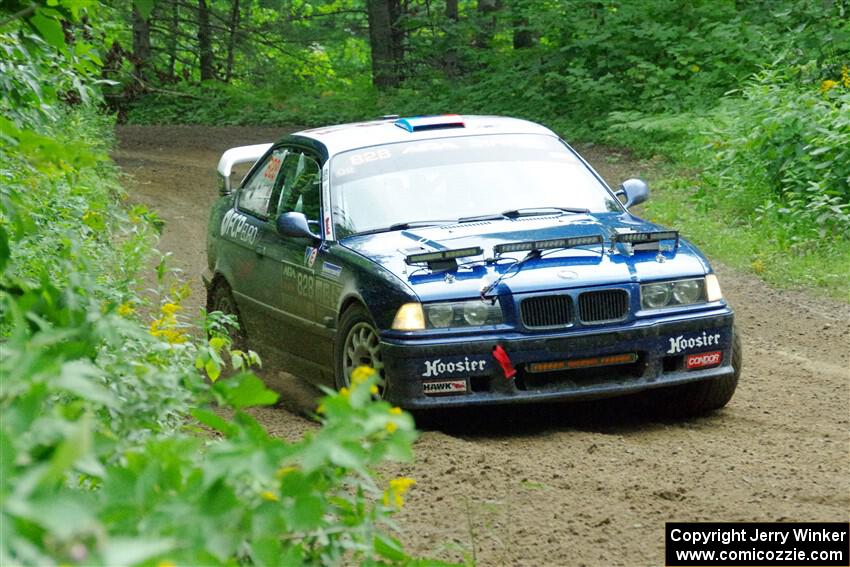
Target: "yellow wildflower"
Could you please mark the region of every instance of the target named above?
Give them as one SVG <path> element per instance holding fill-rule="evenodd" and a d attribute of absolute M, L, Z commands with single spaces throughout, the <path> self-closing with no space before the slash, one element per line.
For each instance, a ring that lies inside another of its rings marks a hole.
<path fill-rule="evenodd" d="M 387 423 L 385 427 L 387 431 L 391 434 L 395 432 L 398 428 L 398 425 L 394 422 L 391 421 Z"/>
<path fill-rule="evenodd" d="M 167 315 L 174 315 L 176 312 L 181 310 L 182 308 L 181 306 L 174 303 L 168 303 L 164 304 L 161 308 L 161 312 Z"/>
<path fill-rule="evenodd" d="M 415 485 L 415 480 L 407 477 L 401 477 L 390 480 L 389 487 L 384 493 L 383 500 L 384 505 L 389 506 L 391 503 L 398 508 L 401 508 L 404 504 L 404 496 L 411 486 Z"/>
<path fill-rule="evenodd" d="M 120 316 L 127 317 L 135 313 L 135 311 L 131 304 L 127 302 L 118 305 L 117 312 Z"/>
<path fill-rule="evenodd" d="M 372 368 L 365 366 L 357 366 L 352 373 L 351 377 L 351 381 L 353 385 L 358 385 L 366 381 L 374 372 Z"/>
<path fill-rule="evenodd" d="M 822 93 L 826 93 L 839 84 L 837 81 L 831 80 L 825 80 L 821 83 L 820 92 Z"/>
<path fill-rule="evenodd" d="M 276 478 L 280 479 L 293 472 L 297 472 L 299 469 L 295 466 L 287 466 L 279 469 L 276 473 Z"/>
<path fill-rule="evenodd" d="M 393 415 L 401 415 L 402 413 L 402 411 L 400 407 L 392 407 L 389 411 L 390 414 Z"/>
<path fill-rule="evenodd" d="M 344 398 L 348 398 L 350 395 L 350 390 L 346 387 L 342 387 L 339 392 L 340 395 Z"/>
<path fill-rule="evenodd" d="M 847 65 L 843 65 L 842 68 L 842 74 L 841 74 L 843 86 L 850 89 L 850 69 Z"/>
<path fill-rule="evenodd" d="M 271 502 L 279 502 L 279 496 L 275 493 L 271 491 L 267 490 L 260 493 L 261 499 Z"/>

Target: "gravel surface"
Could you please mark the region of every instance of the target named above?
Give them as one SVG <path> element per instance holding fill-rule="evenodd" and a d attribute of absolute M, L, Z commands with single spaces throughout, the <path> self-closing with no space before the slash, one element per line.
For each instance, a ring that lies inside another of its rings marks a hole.
<path fill-rule="evenodd" d="M 429 417 L 429 426 L 415 446 L 416 463 L 386 467 L 381 473 L 388 477 L 403 474 L 418 481 L 398 519 L 404 544 L 411 553 L 449 560 L 474 559 L 481 565 L 662 565 L 665 521 L 850 521 L 850 308 L 800 292 L 773 289 L 755 277 L 718 267 L 723 291 L 735 309 L 744 348 L 744 368 L 737 394 L 725 409 L 702 419 L 666 421 L 640 410 L 628 399 L 568 405 L 529 406 L 445 412 Z M 172 253 L 171 265 L 184 271 L 194 290 L 188 308 L 196 308 L 205 302 L 200 275 L 205 265 L 205 235 L 209 206 L 216 197 L 215 166 L 222 151 L 233 146 L 275 140 L 287 128 L 133 127 L 119 127 L 115 159 L 129 177 L 130 200 L 156 209 L 166 223 L 158 249 Z M 271 432 L 293 440 L 316 426 L 299 414 L 316 403 L 317 391 L 281 369 L 264 370 L 264 378 L 282 393 L 282 406 L 255 411 Z M 582 153 L 612 185 L 637 174 L 652 181 L 652 164 L 601 147 L 582 147 Z"/>

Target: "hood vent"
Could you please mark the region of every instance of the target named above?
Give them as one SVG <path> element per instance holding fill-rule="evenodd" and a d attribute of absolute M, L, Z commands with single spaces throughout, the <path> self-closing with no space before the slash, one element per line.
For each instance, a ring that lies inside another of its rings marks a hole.
<path fill-rule="evenodd" d="M 486 226 L 493 223 L 490 221 L 479 221 L 477 222 L 473 222 L 456 224 L 452 225 L 445 225 L 438 227 L 444 230 L 451 230 L 463 228 L 473 227 Z"/>

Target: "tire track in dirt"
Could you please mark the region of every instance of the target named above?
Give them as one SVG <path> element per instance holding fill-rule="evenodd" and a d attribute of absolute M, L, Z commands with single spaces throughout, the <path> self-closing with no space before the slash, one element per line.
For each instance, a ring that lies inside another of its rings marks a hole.
<path fill-rule="evenodd" d="M 436 425 L 416 443 L 416 463 L 384 467 L 383 476 L 413 476 L 418 482 L 397 519 L 404 531 L 401 538 L 411 553 L 450 559 L 475 558 L 480 565 L 662 565 L 664 521 L 813 520 L 849 521 L 850 515 L 850 310 L 847 306 L 795 292 L 774 290 L 755 277 L 722 268 L 717 269 L 725 292 L 735 310 L 744 346 L 744 370 L 737 393 L 727 408 L 708 417 L 679 421 L 661 421 L 638 411 L 629 400 L 444 412 L 429 418 Z M 287 128 L 119 127 L 116 160 L 127 174 L 131 200 L 152 207 L 167 222 L 158 249 L 172 253 L 171 265 L 184 271 L 194 292 L 186 307 L 191 311 L 205 303 L 200 274 L 204 267 L 207 211 L 216 196 L 214 168 L 221 152 L 231 146 L 275 140 Z M 613 184 L 633 175 L 652 179 L 652 165 L 604 148 L 586 147 L 581 152 Z M 264 370 L 264 378 L 282 394 L 287 409 L 312 408 L 315 390 L 282 371 Z M 254 412 L 273 433 L 293 440 L 315 425 L 289 410 L 266 407 Z"/>

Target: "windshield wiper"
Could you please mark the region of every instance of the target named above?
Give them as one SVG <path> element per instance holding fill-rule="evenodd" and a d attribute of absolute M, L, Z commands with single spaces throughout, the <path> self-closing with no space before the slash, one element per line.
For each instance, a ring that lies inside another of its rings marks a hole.
<path fill-rule="evenodd" d="M 396 223 L 389 226 L 357 232 L 351 235 L 366 235 L 407 229 L 412 228 L 419 228 L 440 225 L 453 224 L 457 221 L 454 220 L 432 220 L 428 221 L 417 221 Z"/>
<path fill-rule="evenodd" d="M 574 214 L 587 213 L 591 211 L 586 208 L 582 208 L 548 207 L 535 207 L 531 208 L 523 208 L 505 211 L 501 213 L 504 216 L 510 218 L 514 218 L 526 216 L 533 216 L 549 214 L 559 214 L 570 213 Z"/>
<path fill-rule="evenodd" d="M 515 218 L 527 216 L 552 215 L 559 215 L 567 213 L 578 214 L 591 212 L 586 208 L 545 207 L 534 207 L 532 208 L 525 208 L 509 210 L 499 213 L 494 213 L 476 216 L 462 217 L 457 220 L 458 223 L 474 222 L 478 221 L 497 220 Z"/>

